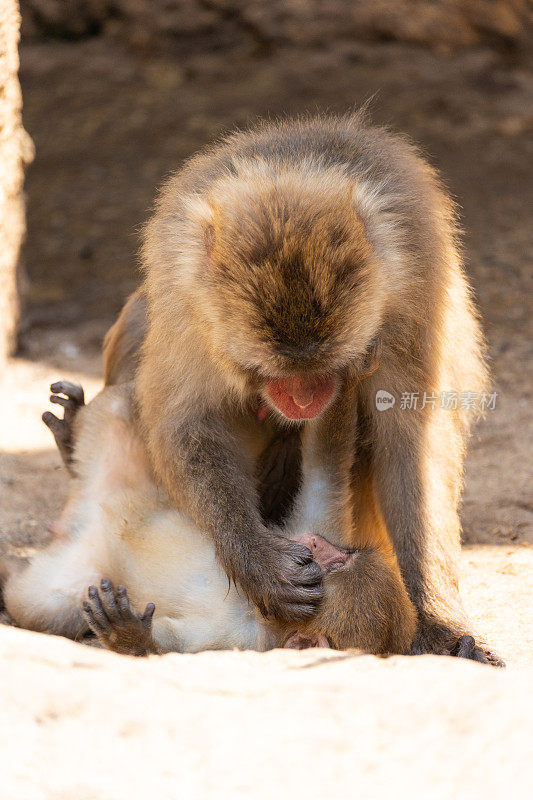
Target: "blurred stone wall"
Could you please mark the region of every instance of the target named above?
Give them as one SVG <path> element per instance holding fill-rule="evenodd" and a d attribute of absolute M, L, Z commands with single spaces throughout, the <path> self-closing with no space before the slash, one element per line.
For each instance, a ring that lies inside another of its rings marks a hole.
<path fill-rule="evenodd" d="M 48 35 L 72 38 L 104 33 L 123 37 L 133 46 L 150 51 L 176 46 L 188 48 L 254 48 L 267 49 L 284 44 L 315 45 L 335 40 L 398 41 L 417 43 L 446 51 L 453 49 L 484 44 L 509 50 L 527 49 L 531 42 L 533 7 L 530 0 L 377 0 L 233 0 L 22 0 L 23 34 L 29 37 Z"/>
<path fill-rule="evenodd" d="M 20 17 L 16 0 L 3 0 L 0 4 L 0 364 L 14 349 L 19 310 L 20 268 L 20 250 L 25 230 L 24 207 L 22 192 L 24 161 L 31 158 L 31 143 L 21 125 L 21 97 L 18 79 L 18 46 Z"/>

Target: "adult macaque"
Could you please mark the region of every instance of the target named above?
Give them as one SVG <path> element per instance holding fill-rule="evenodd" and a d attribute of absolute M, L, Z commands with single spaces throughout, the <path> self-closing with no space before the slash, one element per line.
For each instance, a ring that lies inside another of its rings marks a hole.
<path fill-rule="evenodd" d="M 340 549 L 314 533 L 298 537 L 324 578 L 325 595 L 319 616 L 298 626 L 265 619 L 228 580 L 215 555 L 212 539 L 170 504 L 165 492 L 155 485 L 144 447 L 134 423 L 132 407 L 132 387 L 128 384 L 107 388 L 85 407 L 82 389 L 66 382 L 52 384 L 53 401 L 65 407 L 65 420 L 59 420 L 48 411 L 43 418 L 54 434 L 73 479 L 69 500 L 60 519 L 53 527 L 54 539 L 51 545 L 9 576 L 4 589 L 5 607 L 20 626 L 77 638 L 92 630 L 104 646 L 117 652 L 138 655 L 171 651 L 190 652 L 206 649 L 233 648 L 269 649 L 273 647 L 354 646 L 375 653 L 407 652 L 416 626 L 414 611 L 400 617 L 397 610 L 408 604 L 405 589 L 398 575 L 384 566 L 380 555 L 368 550 Z M 338 639 L 336 615 L 344 616 L 344 611 L 335 609 L 336 593 L 328 594 L 337 574 L 346 569 L 353 573 L 370 573 L 374 587 L 373 595 L 350 603 L 353 616 L 346 628 L 350 637 Z M 272 450 L 279 464 L 280 442 Z M 143 615 L 133 609 L 145 608 Z"/>
<path fill-rule="evenodd" d="M 269 124 L 233 136 L 186 163 L 164 186 L 145 232 L 142 258 L 145 277 L 141 292 L 132 298 L 107 344 L 108 381 L 121 381 L 121 374 L 133 374 L 136 344 L 143 339 L 136 376 L 136 399 L 142 433 L 156 477 L 177 509 L 212 539 L 219 564 L 260 610 L 283 622 L 299 622 L 312 618 L 323 596 L 321 570 L 295 538 L 306 531 L 322 535 L 339 547 L 373 546 L 393 571 L 398 566 L 419 618 L 413 653 L 466 653 L 457 642 L 472 631 L 459 596 L 457 572 L 460 526 L 457 513 L 469 412 L 467 408 L 441 409 L 435 399 L 442 390 L 482 392 L 486 379 L 480 331 L 459 257 L 453 206 L 433 171 L 403 139 L 366 124 L 360 115 Z M 301 456 L 301 478 L 285 503 L 284 514 L 264 517 L 255 479 L 257 464 L 270 441 L 289 426 L 295 435 L 288 440 Z M 340 641 L 350 624 L 352 601 L 374 591 L 373 579 L 347 569 L 336 572 L 335 594 Z M 375 406 L 378 389 L 394 395 L 396 403 L 383 412 Z M 473 645 L 466 655 L 476 660 L 498 662 L 483 646 Z M 418 409 L 402 409 L 402 392 L 418 392 Z"/>
<path fill-rule="evenodd" d="M 106 343 L 106 382 L 111 385 L 134 379 L 137 421 L 156 483 L 163 488 L 176 517 L 174 537 L 179 547 L 181 524 L 213 544 L 216 562 L 263 614 L 302 633 L 309 627 L 337 647 L 358 646 L 378 653 L 383 646 L 364 644 L 386 625 L 395 632 L 402 619 L 410 629 L 414 603 L 419 623 L 411 651 L 456 654 L 480 661 L 501 662 L 474 639 L 459 596 L 457 569 L 460 529 L 457 511 L 470 412 L 461 406 L 443 410 L 436 399 L 442 390 L 482 392 L 486 381 L 480 332 L 457 247 L 454 211 L 434 172 L 403 139 L 367 125 L 361 115 L 269 124 L 231 137 L 186 163 L 163 187 L 143 240 L 144 285 L 128 302 Z M 326 577 L 299 538 L 308 533 L 323 537 L 336 547 L 362 551 Z M 404 392 L 419 393 L 418 409 L 403 409 L 399 399 Z M 375 401 L 380 389 L 397 399 L 384 410 Z"/>

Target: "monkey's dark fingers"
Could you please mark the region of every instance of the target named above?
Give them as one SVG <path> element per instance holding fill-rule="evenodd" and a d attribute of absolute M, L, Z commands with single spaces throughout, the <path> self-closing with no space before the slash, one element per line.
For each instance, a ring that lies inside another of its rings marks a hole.
<path fill-rule="evenodd" d="M 311 587 L 303 586 L 298 587 L 294 586 L 285 587 L 277 593 L 273 593 L 265 602 L 269 616 L 291 622 L 300 622 L 312 616 L 315 612 L 323 597 L 323 589 L 321 585 Z"/>
<path fill-rule="evenodd" d="M 150 629 L 152 624 L 154 612 L 155 612 L 155 605 L 152 603 L 148 603 L 143 614 L 140 618 L 141 624 L 144 629 Z"/>
<path fill-rule="evenodd" d="M 148 603 L 143 614 L 136 613 L 131 607 L 126 588 L 120 584 L 115 590 L 111 581 L 107 579 L 103 579 L 101 583 L 102 599 L 102 605 L 106 615 L 112 624 L 119 627 L 125 624 L 133 622 L 140 622 L 142 628 L 147 630 L 151 629 L 152 619 L 156 606 L 152 603 Z"/>
<path fill-rule="evenodd" d="M 150 653 L 157 653 L 158 649 L 152 637 L 151 626 L 155 606 L 149 602 L 142 616 L 134 612 L 130 607 L 125 588 L 119 586 L 115 592 L 112 582 L 107 579 L 102 579 L 100 586 L 100 591 L 94 586 L 89 587 L 88 600 L 82 601 L 82 612 L 89 627 L 105 647 L 119 653 L 138 656 L 144 656 Z"/>
<path fill-rule="evenodd" d="M 64 420 L 69 426 L 73 421 L 79 408 L 78 404 L 73 400 L 55 395 L 50 395 L 50 403 L 61 405 L 64 410 Z"/>
<path fill-rule="evenodd" d="M 455 646 L 451 651 L 451 655 L 457 657 L 467 659 L 475 659 L 475 654 L 476 646 L 474 637 L 467 635 L 465 635 L 460 637 Z"/>
<path fill-rule="evenodd" d="M 133 612 L 131 608 L 129 599 L 126 588 L 120 584 L 116 590 L 114 600 L 115 598 L 116 606 L 121 618 L 125 620 L 131 619 Z"/>
<path fill-rule="evenodd" d="M 505 668 L 505 662 L 499 657 L 487 649 L 477 645 L 474 638 L 470 635 L 464 635 L 460 637 L 451 651 L 452 656 L 475 661 L 479 663 L 486 664 L 501 668 Z"/>
<path fill-rule="evenodd" d="M 297 570 L 292 570 L 289 574 L 287 579 L 281 586 L 277 593 L 277 599 L 286 604 L 309 607 L 314 611 L 323 598 L 322 570 L 316 562 L 312 561 Z M 302 610 L 303 615 L 309 616 L 309 612 L 307 614 Z"/>
<path fill-rule="evenodd" d="M 102 627 L 96 618 L 92 608 L 88 601 L 82 601 L 82 613 L 84 617 L 87 624 L 92 632 L 98 637 L 99 637 L 108 631 Z"/>
<path fill-rule="evenodd" d="M 313 555 L 310 549 L 306 546 L 294 541 L 290 541 L 286 546 L 286 550 L 294 561 L 299 565 L 305 565 L 313 562 Z"/>
<path fill-rule="evenodd" d="M 116 592 L 112 583 L 109 579 L 102 579 L 100 586 L 102 608 L 111 624 L 115 626 L 119 625 L 133 616 L 132 612 L 130 608 L 125 588 L 122 586 L 123 592 Z"/>
<path fill-rule="evenodd" d="M 62 420 L 57 417 L 50 411 L 47 411 L 42 414 L 41 419 L 51 431 L 56 439 L 59 437 L 64 440 L 70 433 L 68 425 Z"/>
<path fill-rule="evenodd" d="M 323 572 L 319 564 L 314 561 L 311 561 L 300 568 L 295 575 L 294 578 L 291 578 L 291 583 L 304 586 L 318 586 L 322 584 Z"/>
<path fill-rule="evenodd" d="M 98 636 L 111 633 L 112 628 L 111 624 L 104 610 L 97 588 L 91 585 L 88 590 L 88 600 L 82 601 L 82 608 L 85 617 L 91 629 Z"/>
<path fill-rule="evenodd" d="M 60 405 L 66 409 L 73 409 L 77 407 L 77 403 L 69 398 L 67 398 L 57 395 L 52 394 L 49 399 L 51 403 Z"/>
<path fill-rule="evenodd" d="M 63 380 L 51 384 L 50 389 L 53 393 L 50 397 L 50 402 L 56 404 L 61 405 L 64 409 L 64 418 L 68 425 L 72 423 L 80 407 L 84 405 L 84 395 L 83 388 L 79 385 Z M 65 397 L 59 397 L 60 393 Z"/>
<path fill-rule="evenodd" d="M 300 623 L 313 616 L 316 610 L 315 606 L 308 604 L 296 604 L 282 601 L 278 599 L 269 598 L 269 601 L 261 601 L 256 605 L 262 616 L 267 619 L 281 620 L 287 622 Z"/>
<path fill-rule="evenodd" d="M 47 411 L 42 414 L 42 422 L 49 428 L 53 435 L 63 461 L 70 473 L 74 474 L 72 467 L 72 445 L 70 425 L 64 420 L 58 418 L 51 412 Z"/>
<path fill-rule="evenodd" d="M 269 606 L 267 615 L 263 613 L 263 616 L 277 620 L 282 620 L 283 622 L 296 623 L 301 623 L 312 617 L 316 610 L 316 606 L 309 604 L 296 604 L 292 603 L 284 604 L 274 603 Z"/>
<path fill-rule="evenodd" d="M 55 394 L 63 394 L 74 402 L 79 406 L 84 405 L 84 391 L 81 385 L 72 383 L 71 381 L 61 380 L 50 384 L 50 391 Z"/>

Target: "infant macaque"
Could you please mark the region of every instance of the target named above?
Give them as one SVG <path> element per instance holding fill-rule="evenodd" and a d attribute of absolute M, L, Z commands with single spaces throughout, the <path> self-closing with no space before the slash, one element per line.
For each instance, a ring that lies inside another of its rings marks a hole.
<path fill-rule="evenodd" d="M 43 418 L 53 431 L 64 458 L 74 477 L 66 508 L 53 528 L 54 541 L 27 565 L 9 576 L 4 590 L 5 606 L 17 625 L 79 639 L 91 630 L 105 647 L 117 652 L 138 655 L 173 651 L 184 652 L 230 648 L 264 650 L 276 647 L 330 647 L 326 632 L 290 627 L 263 616 L 228 579 L 216 558 L 212 539 L 204 535 L 170 504 L 166 493 L 155 484 L 143 444 L 134 425 L 131 386 L 108 387 L 87 406 L 83 405 L 83 392 L 64 381 L 53 385 L 54 401 L 65 405 L 65 420 L 58 420 L 48 412 Z M 310 550 L 325 575 L 341 568 L 357 552 L 338 548 L 321 537 L 309 533 L 296 538 Z"/>

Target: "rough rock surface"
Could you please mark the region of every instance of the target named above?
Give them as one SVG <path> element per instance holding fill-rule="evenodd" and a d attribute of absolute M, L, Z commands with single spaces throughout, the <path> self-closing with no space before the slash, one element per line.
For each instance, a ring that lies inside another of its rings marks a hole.
<path fill-rule="evenodd" d="M 530 797 L 533 774 L 531 755 L 532 728 L 531 669 L 503 672 L 464 661 L 432 657 L 379 659 L 375 657 L 321 650 L 173 655 L 135 660 L 55 638 L 8 628 L 0 628 L 0 658 L 2 663 L 0 749 L 2 760 L 2 797 L 20 800 L 129 800 L 150 797 L 166 800 L 181 798 L 342 798 L 415 797 L 430 800 Z"/>
<path fill-rule="evenodd" d="M 13 351 L 19 311 L 18 292 L 18 273 L 20 249 L 25 229 L 22 190 L 24 160 L 31 158 L 31 144 L 22 127 L 21 118 L 21 95 L 17 72 L 19 64 L 18 51 L 20 17 L 16 0 L 3 0 L 0 6 L 0 244 L 0 364 Z"/>
<path fill-rule="evenodd" d="M 280 44 L 323 45 L 333 40 L 360 41 L 405 41 L 443 49 L 489 44 L 505 49 L 527 46 L 533 20 L 533 12 L 527 0 L 387 0 L 268 0 L 147 0 L 22 0 L 24 32 L 30 35 L 52 34 L 70 38 L 111 32 L 139 47 L 160 49 L 162 45 L 181 48 L 227 47 L 264 50 Z"/>

